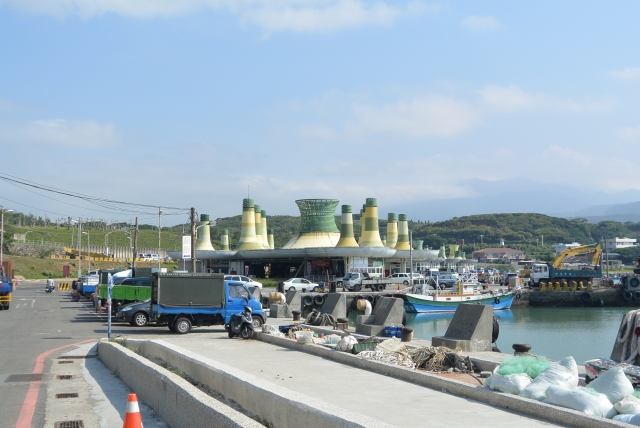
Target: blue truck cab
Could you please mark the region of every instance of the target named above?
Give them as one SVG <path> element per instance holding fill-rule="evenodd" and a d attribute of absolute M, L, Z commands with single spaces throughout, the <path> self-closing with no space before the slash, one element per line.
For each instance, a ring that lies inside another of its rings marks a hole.
<path fill-rule="evenodd" d="M 243 313 L 245 304 L 252 309 L 253 324 L 255 328 L 262 326 L 266 320 L 261 304 L 242 283 L 223 279 L 225 274 L 163 273 L 152 275 L 150 319 L 159 323 L 166 323 L 171 331 L 180 334 L 188 333 L 194 327 L 218 325 L 228 325 L 232 314 Z"/>
<path fill-rule="evenodd" d="M 12 298 L 13 286 L 13 282 L 10 277 L 4 276 L 0 276 L 0 310 L 9 310 Z"/>

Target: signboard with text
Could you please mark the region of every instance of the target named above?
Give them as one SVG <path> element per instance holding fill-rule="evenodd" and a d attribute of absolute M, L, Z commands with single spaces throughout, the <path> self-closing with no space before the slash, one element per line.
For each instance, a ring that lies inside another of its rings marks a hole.
<path fill-rule="evenodd" d="M 182 259 L 185 260 L 189 260 L 192 258 L 191 251 L 191 236 L 187 235 L 182 237 Z"/>

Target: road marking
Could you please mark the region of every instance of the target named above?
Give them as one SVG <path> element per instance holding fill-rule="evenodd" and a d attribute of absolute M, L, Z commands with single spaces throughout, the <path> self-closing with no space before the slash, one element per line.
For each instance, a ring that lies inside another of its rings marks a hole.
<path fill-rule="evenodd" d="M 15 428 L 30 428 L 36 405 L 41 382 L 37 381 L 35 382 L 31 382 L 20 412 Z M 80 342 L 55 348 L 45 352 L 39 355 L 36 360 L 36 364 L 32 373 L 35 374 L 42 374 L 44 366 L 45 360 L 50 354 L 59 350 L 89 342 L 97 341 L 95 339 L 90 339 Z"/>
<path fill-rule="evenodd" d="M 31 301 L 31 305 L 30 305 L 33 309 L 34 305 L 34 304 L 36 300 L 34 299 L 29 299 L 21 298 L 18 300 L 25 301 Z"/>

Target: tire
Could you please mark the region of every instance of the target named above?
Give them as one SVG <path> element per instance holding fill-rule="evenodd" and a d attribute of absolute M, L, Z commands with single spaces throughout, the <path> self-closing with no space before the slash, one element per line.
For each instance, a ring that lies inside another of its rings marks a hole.
<path fill-rule="evenodd" d="M 319 288 L 320 287 L 317 286 L 313 287 L 312 292 L 316 292 L 315 293 L 319 292 Z"/>
<path fill-rule="evenodd" d="M 500 304 L 500 299 L 499 297 L 495 297 L 494 302 L 496 304 Z"/>
<path fill-rule="evenodd" d="M 176 333 L 181 334 L 186 334 L 190 332 L 192 327 L 192 323 L 191 322 L 188 318 L 182 317 L 176 320 L 174 324 L 174 328 Z"/>
<path fill-rule="evenodd" d="M 356 284 L 353 289 L 356 293 L 357 292 L 361 291 L 362 287 L 360 284 Z"/>
<path fill-rule="evenodd" d="M 640 284 L 640 279 L 637 277 L 633 277 L 629 279 L 629 286 L 633 288 L 637 288 Z"/>
<path fill-rule="evenodd" d="M 253 316 L 252 317 L 252 323 L 255 329 L 260 328 L 262 327 L 263 323 L 262 319 L 259 316 L 255 315 Z"/>
<path fill-rule="evenodd" d="M 336 284 L 337 287 L 343 287 L 343 283 L 342 281 L 338 281 Z"/>
<path fill-rule="evenodd" d="M 377 291 L 384 291 L 385 289 L 386 288 L 384 284 L 379 284 L 377 288 Z"/>
<path fill-rule="evenodd" d="M 10 303 L 7 303 L 4 307 L 5 310 L 9 310 L 10 308 Z"/>
<path fill-rule="evenodd" d="M 521 293 L 516 293 L 515 298 L 517 300 L 521 299 Z"/>
<path fill-rule="evenodd" d="M 409 281 L 408 280 L 404 280 L 406 281 L 403 281 L 403 283 L 405 286 L 409 285 Z"/>
<path fill-rule="evenodd" d="M 296 291 L 295 287 L 293 286 L 292 286 L 286 291 Z"/>
<path fill-rule="evenodd" d="M 493 317 L 492 336 L 492 343 L 496 343 L 497 340 L 499 336 L 499 321 L 496 315 L 494 313 Z"/>
<path fill-rule="evenodd" d="M 229 324 L 224 324 L 224 327 L 225 331 L 229 332 L 230 331 L 230 327 Z"/>
<path fill-rule="evenodd" d="M 302 300 L 303 305 L 306 306 L 312 306 L 313 304 L 313 297 L 309 295 L 305 295 Z"/>
<path fill-rule="evenodd" d="M 324 301 L 323 295 L 316 295 L 313 299 L 314 304 L 317 305 L 323 305 Z"/>
<path fill-rule="evenodd" d="M 580 298 L 583 303 L 588 303 L 591 299 L 591 295 L 587 292 L 585 292 L 580 295 Z"/>
<path fill-rule="evenodd" d="M 249 329 L 245 324 L 245 326 L 241 328 L 240 335 L 244 340 L 250 339 L 253 335 L 253 330 Z"/>
<path fill-rule="evenodd" d="M 640 300 L 640 291 L 634 291 L 633 294 L 633 299 L 637 301 Z M 5 308 L 8 309 L 8 308 L 9 307 Z"/>
<path fill-rule="evenodd" d="M 630 291 L 625 291 L 622 296 L 623 300 L 627 301 L 631 301 L 633 298 L 633 293 Z"/>
<path fill-rule="evenodd" d="M 142 327 L 147 325 L 148 323 L 148 316 L 143 312 L 137 312 L 132 318 L 132 325 L 136 326 L 137 327 Z"/>

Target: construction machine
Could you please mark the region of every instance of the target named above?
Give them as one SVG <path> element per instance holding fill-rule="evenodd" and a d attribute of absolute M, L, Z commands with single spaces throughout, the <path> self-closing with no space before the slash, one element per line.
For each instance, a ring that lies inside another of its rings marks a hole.
<path fill-rule="evenodd" d="M 532 270 L 530 274 L 530 285 L 539 285 L 540 281 L 549 282 L 575 281 L 578 282 L 593 282 L 595 278 L 602 278 L 602 271 L 600 261 L 602 254 L 602 248 L 600 244 L 590 244 L 571 248 L 561 252 L 551 263 L 537 263 L 532 266 Z M 582 264 L 575 269 L 571 269 L 564 265 L 567 259 L 581 255 L 590 255 L 590 264 Z"/>

